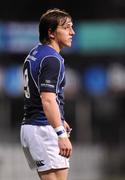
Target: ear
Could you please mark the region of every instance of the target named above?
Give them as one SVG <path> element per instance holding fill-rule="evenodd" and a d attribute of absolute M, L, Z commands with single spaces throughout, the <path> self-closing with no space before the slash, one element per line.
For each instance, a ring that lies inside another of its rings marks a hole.
<path fill-rule="evenodd" d="M 53 33 L 51 29 L 48 30 L 48 35 L 50 39 L 54 39 L 55 38 L 54 31 Z"/>

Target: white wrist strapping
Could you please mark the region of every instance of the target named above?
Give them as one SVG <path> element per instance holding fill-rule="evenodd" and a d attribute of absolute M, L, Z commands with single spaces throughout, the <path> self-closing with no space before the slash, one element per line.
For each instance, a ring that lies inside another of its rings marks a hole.
<path fill-rule="evenodd" d="M 55 131 L 58 136 L 58 137 L 63 138 L 67 137 L 67 134 L 65 129 L 64 126 L 60 126 L 56 128 L 55 127 Z"/>

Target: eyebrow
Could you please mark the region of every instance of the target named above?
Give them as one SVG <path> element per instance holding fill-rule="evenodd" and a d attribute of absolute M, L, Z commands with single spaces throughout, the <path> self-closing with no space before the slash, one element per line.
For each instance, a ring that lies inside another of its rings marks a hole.
<path fill-rule="evenodd" d="M 62 26 L 69 25 L 73 26 L 73 25 L 72 21 L 68 21 L 70 22 L 64 22 L 66 23 Z"/>
<path fill-rule="evenodd" d="M 71 24 L 72 25 L 74 24 L 70 21 L 70 22 L 65 23 L 67 24 Z"/>
<path fill-rule="evenodd" d="M 63 27 L 67 27 L 72 28 L 73 27 L 73 23 L 66 23 L 62 25 L 58 25 L 58 26 Z"/>

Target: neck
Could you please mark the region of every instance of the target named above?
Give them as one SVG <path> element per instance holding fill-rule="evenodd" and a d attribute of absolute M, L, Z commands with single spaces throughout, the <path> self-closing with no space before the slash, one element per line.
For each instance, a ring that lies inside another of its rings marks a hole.
<path fill-rule="evenodd" d="M 61 49 L 60 48 L 55 42 L 51 42 L 51 43 L 47 45 L 54 49 L 59 53 Z"/>

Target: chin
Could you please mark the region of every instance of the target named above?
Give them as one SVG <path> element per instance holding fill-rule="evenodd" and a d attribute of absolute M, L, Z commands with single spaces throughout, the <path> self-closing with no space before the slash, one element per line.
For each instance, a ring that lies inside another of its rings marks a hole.
<path fill-rule="evenodd" d="M 65 46 L 70 47 L 71 47 L 71 45 L 73 44 L 69 43 Z"/>
<path fill-rule="evenodd" d="M 67 47 L 71 47 L 71 43 L 67 43 L 63 45 L 62 48 Z"/>

